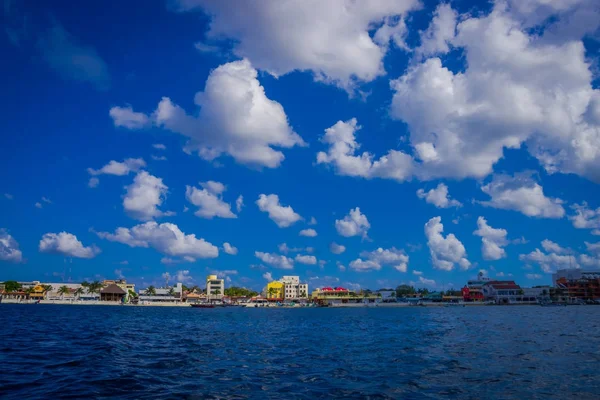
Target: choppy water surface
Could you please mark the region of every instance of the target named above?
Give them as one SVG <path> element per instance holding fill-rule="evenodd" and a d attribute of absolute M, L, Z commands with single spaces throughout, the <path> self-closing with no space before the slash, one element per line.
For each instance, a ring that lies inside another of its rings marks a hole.
<path fill-rule="evenodd" d="M 0 310 L 0 398 L 7 398 L 253 398 L 389 398 L 542 399 L 600 399 L 600 307 L 588 306 L 556 308 L 516 307 L 366 309 L 218 309 L 29 305 L 3 305 Z"/>

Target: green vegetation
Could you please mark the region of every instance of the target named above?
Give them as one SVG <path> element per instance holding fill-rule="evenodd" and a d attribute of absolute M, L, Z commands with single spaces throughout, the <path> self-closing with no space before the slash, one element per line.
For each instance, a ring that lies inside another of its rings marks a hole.
<path fill-rule="evenodd" d="M 156 293 L 156 289 L 155 287 L 151 285 L 145 290 L 145 294 L 148 295 L 155 295 Z"/>
<path fill-rule="evenodd" d="M 64 295 L 69 293 L 69 288 L 66 286 L 64 285 L 60 287 L 58 291 L 58 294 L 62 296 L 60 297 L 64 297 Z"/>
<path fill-rule="evenodd" d="M 4 284 L 6 293 L 7 292 L 16 292 L 22 289 L 22 286 L 16 281 L 5 281 Z"/>
<path fill-rule="evenodd" d="M 88 284 L 87 289 L 88 293 L 92 294 L 95 293 L 99 293 L 103 286 L 99 281 L 95 281 L 93 282 Z"/>
<path fill-rule="evenodd" d="M 245 288 L 237 287 L 233 286 L 235 287 L 226 288 L 223 293 L 227 296 L 236 297 L 253 297 L 257 295 L 258 295 L 258 293 L 254 291 Z"/>
<path fill-rule="evenodd" d="M 76 289 L 74 293 L 75 296 L 77 296 L 77 298 L 80 298 L 81 295 L 84 294 L 84 290 L 81 286 L 80 288 Z"/>

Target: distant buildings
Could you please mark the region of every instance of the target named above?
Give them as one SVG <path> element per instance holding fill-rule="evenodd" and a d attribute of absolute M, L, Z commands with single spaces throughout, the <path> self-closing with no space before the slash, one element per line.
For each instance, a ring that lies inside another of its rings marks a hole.
<path fill-rule="evenodd" d="M 224 283 L 224 279 L 218 279 L 217 275 L 208 275 L 206 279 L 206 290 L 207 296 L 211 299 L 222 299 L 225 290 Z"/>
<path fill-rule="evenodd" d="M 600 271 L 583 271 L 579 269 L 564 269 L 556 272 L 553 276 L 554 289 L 553 296 L 557 298 L 565 299 L 570 302 L 596 302 L 600 301 Z"/>
<path fill-rule="evenodd" d="M 308 284 L 304 283 L 300 283 L 300 279 L 299 276 L 283 276 L 282 278 L 268 283 L 265 292 L 266 298 L 273 301 L 293 300 L 302 299 L 308 299 L 309 294 L 308 289 Z"/>
<path fill-rule="evenodd" d="M 182 301 L 183 297 L 183 287 L 182 283 L 178 283 L 173 287 L 163 288 L 159 288 L 149 287 L 141 291 L 137 299 L 142 302 L 154 302 L 158 303 L 165 302 L 178 302 Z"/>

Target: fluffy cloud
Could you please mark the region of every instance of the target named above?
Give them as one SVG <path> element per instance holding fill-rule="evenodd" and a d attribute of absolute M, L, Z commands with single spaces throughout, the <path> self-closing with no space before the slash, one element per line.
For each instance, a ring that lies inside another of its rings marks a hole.
<path fill-rule="evenodd" d="M 229 218 L 238 218 L 231 210 L 231 205 L 223 201 L 222 194 L 226 189 L 225 185 L 219 182 L 211 181 L 206 182 L 200 183 L 203 188 L 202 190 L 195 187 L 186 186 L 186 199 L 191 203 L 199 208 L 195 213 L 195 215 L 202 218 L 211 219 L 214 217 Z"/>
<path fill-rule="evenodd" d="M 332 242 L 329 247 L 330 251 L 334 254 L 339 254 L 343 253 L 346 249 L 346 247 L 342 245 Z"/>
<path fill-rule="evenodd" d="M 297 254 L 294 260 L 299 263 L 309 265 L 313 265 L 317 264 L 317 260 L 315 256 L 309 255 L 305 255 Z"/>
<path fill-rule="evenodd" d="M 360 208 L 356 207 L 355 209 L 351 209 L 348 215 L 343 218 L 343 219 L 335 221 L 335 226 L 337 231 L 340 235 L 345 237 L 360 236 L 366 238 L 370 228 L 370 224 L 366 216 L 360 212 Z"/>
<path fill-rule="evenodd" d="M 143 113 L 133 111 L 132 107 L 129 105 L 125 107 L 120 107 L 116 106 L 111 108 L 109 111 L 109 115 L 112 119 L 115 127 L 123 127 L 129 129 L 140 129 L 148 126 L 150 121 L 148 117 Z M 154 147 L 158 149 L 160 147 Z"/>
<path fill-rule="evenodd" d="M 542 246 L 544 250 L 551 253 L 562 254 L 567 254 L 571 252 L 569 249 L 565 248 L 554 242 L 547 239 L 544 239 L 541 243 Z"/>
<path fill-rule="evenodd" d="M 587 207 L 589 206 L 585 202 L 580 205 L 574 205 L 571 207 L 575 210 L 575 214 L 570 216 L 569 217 L 574 227 L 580 229 L 591 229 L 593 235 L 600 235 L 600 207 L 595 210 Z"/>
<path fill-rule="evenodd" d="M 317 223 L 317 219 L 316 221 L 315 217 L 311 217 L 309 221 L 308 220 L 308 225 L 316 225 Z"/>
<path fill-rule="evenodd" d="M 99 179 L 97 177 L 93 177 L 89 179 L 88 183 L 88 187 L 92 188 L 96 188 L 99 184 Z"/>
<path fill-rule="evenodd" d="M 547 253 L 542 252 L 541 250 L 537 248 L 529 254 L 521 254 L 519 257 L 520 260 L 526 262 L 539 265 L 542 270 L 547 273 L 553 273 L 559 269 L 578 268 L 580 267 L 575 258 L 570 255 L 566 254 L 568 251 L 557 244 L 548 240 L 545 240 L 541 243 L 544 249 Z"/>
<path fill-rule="evenodd" d="M 419 276 L 419 280 L 418 282 L 423 285 L 431 287 L 435 287 L 436 285 L 436 281 L 431 279 L 424 278 L 423 276 Z"/>
<path fill-rule="evenodd" d="M 255 256 L 263 262 L 276 268 L 283 269 L 293 269 L 294 260 L 285 256 L 276 254 L 260 252 L 255 250 Z"/>
<path fill-rule="evenodd" d="M 161 179 L 154 176 L 145 171 L 141 171 L 136 176 L 132 184 L 126 187 L 127 191 L 123 199 L 123 206 L 126 213 L 135 219 L 145 221 L 165 215 L 170 215 L 171 213 L 160 211 L 158 208 L 162 203 L 167 194 L 168 188 Z"/>
<path fill-rule="evenodd" d="M 416 49 L 416 53 L 426 56 L 437 54 L 444 54 L 449 52 L 449 43 L 455 36 L 456 22 L 458 17 L 457 12 L 453 10 L 450 4 L 442 3 L 435 10 L 432 21 L 426 31 L 421 32 L 420 36 L 421 40 L 421 46 Z"/>
<path fill-rule="evenodd" d="M 167 256 L 188 258 L 187 260 L 194 261 L 195 259 L 212 258 L 218 257 L 218 248 L 202 238 L 198 239 L 194 234 L 186 234 L 179 229 L 177 225 L 170 223 L 163 223 L 159 224 L 153 221 L 151 221 L 129 228 L 120 227 L 116 229 L 114 234 L 105 232 L 97 232 L 98 236 L 107 240 L 122 243 L 134 247 L 150 247 Z"/>
<path fill-rule="evenodd" d="M 266 272 L 261 276 L 268 281 L 273 281 L 273 277 L 271 272 Z"/>
<path fill-rule="evenodd" d="M 380 270 L 383 265 L 390 265 L 398 271 L 401 272 L 406 272 L 409 260 L 409 256 L 402 250 L 399 250 L 394 247 L 387 249 L 379 248 L 370 252 L 364 251 L 360 253 L 360 258 L 350 263 L 350 268 L 358 271 L 375 270 Z M 366 258 L 366 261 L 361 260 Z"/>
<path fill-rule="evenodd" d="M 82 258 L 89 259 L 93 258 L 100 253 L 100 249 L 93 245 L 88 247 L 86 247 L 79 241 L 75 235 L 65 232 L 57 233 L 45 233 L 39 243 L 39 252 L 46 253 L 60 254 L 69 257 Z"/>
<path fill-rule="evenodd" d="M 256 67 L 275 76 L 280 76 L 296 70 L 313 72 L 315 80 L 333 83 L 349 90 L 358 82 L 368 82 L 384 74 L 383 58 L 386 54 L 390 39 L 401 45 L 403 41 L 402 35 L 405 29 L 402 15 L 418 7 L 419 1 L 412 0 L 367 2 L 344 0 L 335 0 L 325 3 L 314 0 L 296 0 L 283 3 L 277 0 L 269 0 L 245 4 L 234 1 L 178 0 L 179 11 L 187 11 L 200 8 L 212 16 L 208 39 L 217 40 L 228 38 L 234 41 L 233 51 L 236 56 L 250 59 Z M 372 37 L 371 32 L 375 27 L 379 27 Z"/>
<path fill-rule="evenodd" d="M 448 271 L 452 271 L 457 263 L 463 271 L 467 269 L 472 265 L 466 258 L 467 254 L 464 245 L 458 240 L 454 234 L 450 233 L 444 238 L 442 234 L 444 228 L 441 222 L 441 217 L 438 216 L 430 219 L 425 225 L 425 234 L 428 240 L 428 244 L 433 265 L 437 269 Z"/>
<path fill-rule="evenodd" d="M 256 203 L 260 211 L 268 213 L 270 219 L 274 221 L 280 228 L 289 227 L 303 218 L 293 210 L 291 206 L 282 206 L 279 201 L 279 197 L 274 194 L 264 195 L 266 194 L 260 194 Z"/>
<path fill-rule="evenodd" d="M 356 131 L 360 129 L 355 118 L 345 122 L 339 121 L 331 127 L 326 129 L 321 141 L 329 145 L 328 151 L 317 153 L 317 163 L 332 165 L 338 175 L 361 177 L 369 179 L 378 177 L 396 180 L 400 182 L 410 179 L 413 173 L 413 160 L 409 155 L 395 150 L 390 150 L 387 155 L 375 161 L 372 153 L 364 152 L 359 155 L 354 154 L 361 148 L 355 138 Z"/>
<path fill-rule="evenodd" d="M 235 255 L 238 253 L 238 249 L 227 242 L 226 242 L 224 243 L 223 244 L 223 248 L 224 252 L 231 255 Z"/>
<path fill-rule="evenodd" d="M 411 272 L 415 275 L 419 276 L 423 275 L 423 272 L 422 271 L 414 270 Z"/>
<path fill-rule="evenodd" d="M 499 229 L 493 228 L 487 224 L 486 218 L 480 216 L 477 221 L 478 228 L 473 234 L 482 237 L 482 255 L 485 260 L 498 260 L 507 256 L 503 247 L 510 243 L 507 239 L 507 231 L 504 229 Z"/>
<path fill-rule="evenodd" d="M 214 160 L 223 154 L 228 154 L 241 164 L 256 167 L 277 168 L 285 158 L 282 152 L 273 148 L 290 148 L 296 145 L 305 146 L 304 141 L 289 126 L 287 117 L 281 104 L 268 98 L 263 88 L 257 79 L 257 72 L 246 59 L 221 65 L 211 72 L 207 80 L 204 92 L 198 92 L 195 96 L 195 103 L 200 109 L 196 116 L 188 115 L 184 109 L 172 102 L 170 98 L 164 97 L 160 102 L 151 119 L 156 126 L 184 135 L 190 139 L 185 148 L 187 152 L 197 151 L 199 156 L 208 161 Z"/>
<path fill-rule="evenodd" d="M 23 262 L 22 253 L 19 249 L 19 245 L 17 241 L 4 229 L 0 229 L 0 260 L 14 263 L 18 263 Z"/>
<path fill-rule="evenodd" d="M 236 209 L 238 213 L 241 212 L 242 209 L 244 205 L 243 198 L 242 194 L 241 196 L 240 194 L 236 200 Z"/>
<path fill-rule="evenodd" d="M 462 205 L 459 201 L 449 198 L 448 188 L 444 183 L 439 183 L 437 187 L 426 192 L 422 189 L 417 190 L 417 196 L 422 199 L 425 199 L 426 202 L 434 205 L 438 208 L 461 207 Z"/>
<path fill-rule="evenodd" d="M 312 237 L 316 237 L 317 235 L 317 231 L 314 229 L 303 229 L 305 230 L 301 230 L 299 233 L 300 236 Z"/>
<path fill-rule="evenodd" d="M 546 197 L 541 186 L 531 178 L 531 174 L 527 173 L 522 173 L 514 176 L 502 175 L 495 175 L 491 182 L 481 188 L 483 192 L 490 196 L 492 200 L 480 202 L 484 205 L 495 208 L 518 211 L 529 217 L 548 218 L 562 218 L 565 213 L 562 200 Z"/>
<path fill-rule="evenodd" d="M 358 259 L 351 261 L 349 265 L 349 268 L 355 271 L 360 272 L 377 271 L 382 268 L 381 264 L 377 263 L 376 261 L 368 260 L 363 260 L 359 257 Z"/>
<path fill-rule="evenodd" d="M 153 144 L 152 147 L 159 150 L 166 150 L 166 146 L 164 144 L 156 143 L 158 144 Z"/>
<path fill-rule="evenodd" d="M 107 164 L 101 168 L 96 170 L 97 169 L 88 168 L 87 170 L 89 174 L 95 176 L 104 174 L 109 175 L 123 176 L 127 175 L 131 172 L 136 172 L 145 167 L 146 165 L 145 161 L 141 158 L 129 158 L 122 161 L 124 162 L 119 162 L 112 160 Z"/>
<path fill-rule="evenodd" d="M 503 156 L 505 148 L 514 149 L 526 144 L 529 152 L 536 157 L 548 172 L 575 173 L 600 182 L 600 122 L 594 116 L 598 106 L 599 91 L 592 88 L 592 73 L 580 37 L 558 43 L 546 40 L 547 30 L 533 29 L 511 15 L 507 10 L 504 2 L 498 2 L 492 12 L 485 16 L 465 18 L 457 25 L 456 36 L 452 37 L 451 18 L 445 18 L 447 30 L 435 37 L 433 50 L 444 52 L 448 43 L 464 52 L 466 59 L 466 70 L 454 72 L 444 66 L 437 56 L 411 66 L 403 76 L 391 82 L 394 93 L 390 115 L 407 122 L 410 132 L 410 143 L 420 167 L 416 173 L 421 179 L 445 177 L 461 178 L 470 177 L 481 178 L 491 173 L 494 165 Z"/>

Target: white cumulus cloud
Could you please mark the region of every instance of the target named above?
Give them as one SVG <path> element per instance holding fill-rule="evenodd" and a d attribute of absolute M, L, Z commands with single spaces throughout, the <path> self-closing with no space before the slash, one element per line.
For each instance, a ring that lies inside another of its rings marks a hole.
<path fill-rule="evenodd" d="M 553 242 L 546 239 L 547 240 L 542 241 L 542 246 L 546 252 L 544 252 L 537 248 L 533 251 L 527 254 L 521 254 L 518 258 L 522 261 L 533 264 L 537 264 L 546 273 L 554 273 L 557 269 L 579 268 L 580 266 L 575 258 L 568 254 L 568 250 Z"/>
<path fill-rule="evenodd" d="M 343 253 L 346 249 L 346 247 L 342 245 L 332 242 L 329 247 L 330 251 L 334 254 L 339 254 Z"/>
<path fill-rule="evenodd" d="M 308 228 L 310 229 L 305 229 L 300 231 L 299 234 L 301 236 L 312 237 L 316 237 L 317 235 L 317 231 L 314 229 Z"/>
<path fill-rule="evenodd" d="M 488 201 L 481 202 L 483 205 L 495 208 L 518 211 L 529 217 L 548 218 L 562 218 L 565 214 L 562 200 L 548 197 L 544 194 L 542 186 L 533 180 L 529 173 L 524 173 L 513 176 L 505 175 L 495 175 L 491 182 L 486 185 L 482 186 L 481 190 L 492 198 Z"/>
<path fill-rule="evenodd" d="M 587 203 L 583 202 L 585 203 L 580 204 L 576 204 L 571 207 L 575 210 L 575 214 L 568 216 L 574 227 L 578 229 L 591 229 L 593 235 L 600 235 L 600 207 L 596 209 L 589 208 Z"/>
<path fill-rule="evenodd" d="M 129 129 L 140 129 L 146 127 L 150 121 L 148 117 L 143 113 L 133 111 L 132 107 L 129 104 L 125 107 L 120 107 L 116 106 L 111 108 L 109 111 L 109 115 L 112 119 L 115 127 L 123 127 Z"/>
<path fill-rule="evenodd" d="M 196 151 L 200 157 L 208 161 L 212 161 L 224 154 L 230 155 L 237 162 L 246 166 L 274 168 L 278 167 L 285 158 L 283 153 L 275 148 L 288 148 L 306 145 L 302 139 L 290 126 L 283 108 L 278 102 L 269 99 L 257 78 L 257 72 L 247 60 L 239 60 L 222 65 L 212 71 L 207 79 L 204 92 L 197 92 L 193 101 L 201 109 L 192 116 L 166 96 L 162 98 L 151 118 L 154 125 L 182 135 L 189 139 L 185 149 L 187 153 Z"/>
<path fill-rule="evenodd" d="M 231 255 L 235 255 L 238 253 L 238 249 L 227 242 L 226 242 L 224 243 L 223 244 L 223 248 L 224 252 Z"/>
<path fill-rule="evenodd" d="M 303 264 L 309 265 L 313 265 L 317 264 L 317 260 L 315 256 L 311 255 L 305 255 L 297 254 L 294 259 L 297 262 Z"/>
<path fill-rule="evenodd" d="M 219 182 L 211 181 L 200 183 L 203 189 L 201 190 L 195 187 L 190 186 L 186 186 L 186 199 L 192 204 L 200 208 L 195 213 L 195 215 L 202 218 L 211 219 L 215 217 L 228 218 L 238 218 L 231 210 L 231 205 L 223 201 L 222 194 L 226 189 L 225 185 Z"/>
<path fill-rule="evenodd" d="M 380 270 L 382 266 L 387 265 L 391 266 L 399 272 L 406 272 L 409 260 L 409 256 L 402 250 L 397 249 L 393 247 L 389 249 L 384 249 L 380 247 L 372 252 L 364 251 L 360 253 L 360 258 L 350 263 L 350 268 L 359 271 L 376 270 Z M 366 258 L 366 262 L 362 260 Z"/>
<path fill-rule="evenodd" d="M 294 260 L 288 257 L 281 255 L 256 251 L 255 252 L 255 256 L 263 262 L 276 268 L 283 269 L 293 269 Z"/>
<path fill-rule="evenodd" d="M 136 176 L 132 184 L 126 187 L 126 193 L 123 199 L 123 207 L 127 214 L 133 218 L 138 220 L 145 221 L 165 215 L 170 215 L 171 213 L 161 211 L 157 208 L 162 204 L 169 188 L 161 180 L 145 171 L 141 171 Z"/>
<path fill-rule="evenodd" d="M 102 232 L 97 233 L 98 236 L 107 240 L 122 243 L 134 247 L 152 247 L 160 253 L 172 257 L 188 257 L 187 261 L 194 261 L 195 259 L 214 258 L 218 257 L 218 248 L 202 238 L 197 238 L 195 234 L 186 234 L 180 230 L 177 225 L 170 223 L 163 223 L 159 224 L 153 221 L 150 221 L 143 224 L 137 225 L 131 228 L 118 227 L 114 233 Z"/>
<path fill-rule="evenodd" d="M 487 221 L 484 217 L 480 216 L 477 221 L 478 228 L 473 234 L 482 237 L 482 255 L 485 260 L 497 260 L 506 257 L 506 252 L 503 247 L 509 244 L 507 237 L 507 231 L 504 229 L 500 229 L 494 228 L 488 225 Z"/>
<path fill-rule="evenodd" d="M 434 205 L 438 208 L 461 207 L 462 205 L 459 201 L 449 198 L 448 187 L 443 183 L 439 183 L 437 187 L 426 192 L 422 189 L 417 190 L 417 196 L 422 199 L 425 199 L 426 202 Z"/>
<path fill-rule="evenodd" d="M 430 250 L 431 259 L 434 268 L 447 271 L 452 271 L 457 263 L 462 270 L 468 269 L 471 264 L 468 260 L 466 251 L 464 246 L 454 234 L 450 233 L 445 237 L 442 235 L 444 228 L 441 222 L 441 217 L 437 216 L 430 219 L 425 225 L 425 234 L 428 240 L 428 246 Z"/>
<path fill-rule="evenodd" d="M 289 227 L 303 218 L 295 212 L 291 206 L 283 206 L 280 204 L 279 197 L 275 194 L 264 195 L 266 194 L 260 194 L 256 203 L 260 211 L 268 213 L 270 219 L 272 220 L 281 228 Z"/>
<path fill-rule="evenodd" d="M 345 0 L 332 0 L 325 3 L 317 0 L 294 0 L 283 3 L 277 0 L 267 0 L 251 3 L 241 3 L 234 1 L 178 0 L 179 11 L 187 11 L 201 8 L 213 17 L 206 37 L 213 40 L 231 39 L 234 44 L 233 51 L 236 56 L 250 59 L 256 67 L 277 77 L 295 71 L 312 71 L 315 80 L 333 83 L 348 90 L 361 82 L 369 82 L 385 73 L 383 62 L 391 38 L 398 45 L 402 45 L 404 29 L 404 14 L 419 7 L 418 0 L 403 0 L 368 2 Z M 371 34 L 375 26 L 378 30 Z"/>
<path fill-rule="evenodd" d="M 340 235 L 345 237 L 360 236 L 366 238 L 368 234 L 368 230 L 370 229 L 370 224 L 366 216 L 360 212 L 360 208 L 356 207 L 355 209 L 351 209 L 348 215 L 343 218 L 343 219 L 335 221 L 335 226 L 337 231 Z"/>
<path fill-rule="evenodd" d="M 61 254 L 67 257 L 71 257 L 89 259 L 93 258 L 100 253 L 100 249 L 93 245 L 86 247 L 79 241 L 75 235 L 65 232 L 58 233 L 45 233 L 39 243 L 39 251 L 43 253 Z"/>
<path fill-rule="evenodd" d="M 0 229 L 0 261 L 5 261 L 15 263 L 21 263 L 23 260 L 22 253 L 19 249 L 19 243 L 4 229 Z"/>

